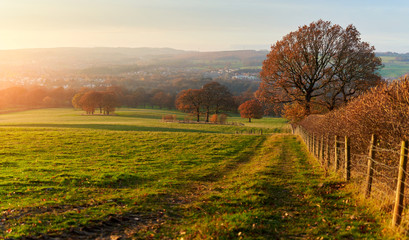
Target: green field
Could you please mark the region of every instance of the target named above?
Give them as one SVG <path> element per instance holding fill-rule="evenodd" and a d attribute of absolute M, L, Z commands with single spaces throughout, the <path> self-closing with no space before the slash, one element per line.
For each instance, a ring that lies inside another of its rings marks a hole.
<path fill-rule="evenodd" d="M 278 132 L 287 130 L 286 123 L 283 119 L 269 118 L 255 121 L 251 124 L 245 123 L 245 119 L 233 117 L 228 120 L 247 124 L 243 126 L 199 124 L 165 123 L 161 121 L 161 116 L 167 114 L 176 114 L 182 119 L 184 114 L 169 111 L 137 109 L 125 109 L 117 112 L 117 116 L 84 116 L 82 112 L 69 109 L 42 109 L 0 115 L 0 156 L 2 187 L 0 191 L 0 201 L 4 222 L 0 226 L 2 232 L 14 237 L 45 232 L 64 232 L 71 228 L 89 224 L 93 221 L 101 221 L 112 215 L 140 212 L 144 215 L 158 214 L 171 199 L 179 199 L 180 191 L 185 192 L 194 187 L 199 181 L 212 181 L 218 178 L 231 167 L 254 153 L 255 149 L 265 140 L 266 136 L 260 135 L 234 134 L 262 128 L 266 132 Z"/>
<path fill-rule="evenodd" d="M 395 59 L 397 58 L 390 56 L 382 56 L 381 58 L 384 65 L 384 66 L 380 71 L 382 77 L 387 78 L 395 79 L 400 77 L 406 74 L 409 74 L 409 62 L 407 61 L 400 61 Z"/>
<path fill-rule="evenodd" d="M 0 177 L 1 181 L 0 196 L 1 217 L 0 228 L 0 238 L 20 238 L 29 236 L 33 239 L 152 239 L 291 239 L 295 238 L 324 239 L 329 236 L 336 238 L 381 238 L 379 227 L 374 218 L 364 208 L 358 208 L 346 193 L 337 191 L 343 183 L 336 180 L 323 178 L 322 171 L 316 163 L 312 163 L 304 147 L 295 136 L 288 134 L 288 126 L 285 120 L 277 118 L 264 118 L 250 122 L 233 115 L 228 120 L 244 125 L 230 125 L 167 123 L 161 121 L 161 115 L 176 114 L 182 120 L 185 114 L 164 110 L 132 109 L 120 109 L 115 116 L 84 116 L 82 112 L 69 109 L 41 109 L 0 115 Z M 262 129 L 264 134 L 236 134 L 243 133 Z"/>

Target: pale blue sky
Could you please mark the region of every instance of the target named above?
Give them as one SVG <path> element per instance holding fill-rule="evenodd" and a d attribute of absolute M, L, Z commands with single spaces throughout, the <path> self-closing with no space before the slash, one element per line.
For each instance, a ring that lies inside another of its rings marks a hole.
<path fill-rule="evenodd" d="M 0 49 L 51 47 L 169 47 L 180 49 L 205 51 L 212 50 L 255 49 L 266 49 L 289 32 L 297 30 L 298 26 L 304 25 L 319 19 L 328 20 L 345 27 L 349 24 L 355 25 L 362 35 L 362 39 L 375 46 L 378 51 L 409 52 L 409 1 L 397 0 L 384 1 L 374 0 L 346 0 L 342 1 L 328 0 L 311 0 L 307 1 L 295 0 L 280 1 L 268 0 L 113 0 L 0 0 Z"/>

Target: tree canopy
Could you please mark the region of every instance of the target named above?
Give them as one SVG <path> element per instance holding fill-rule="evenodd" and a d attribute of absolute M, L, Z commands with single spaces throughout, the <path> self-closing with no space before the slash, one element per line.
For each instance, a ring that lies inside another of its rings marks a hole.
<path fill-rule="evenodd" d="M 198 122 L 200 121 L 200 115 L 203 114 L 205 115 L 205 121 L 209 123 L 210 114 L 213 113 L 218 114 L 222 111 L 233 110 L 235 105 L 233 97 L 229 90 L 224 86 L 219 83 L 215 82 L 211 82 L 206 84 L 200 89 L 192 89 L 184 90 L 177 95 L 176 103 L 176 107 L 180 110 L 191 113 L 195 115 Z"/>
<path fill-rule="evenodd" d="M 240 105 L 238 109 L 239 109 L 241 117 L 244 118 L 248 118 L 250 123 L 252 118 L 259 119 L 263 117 L 264 112 L 263 108 L 261 104 L 258 100 L 254 99 L 253 100 L 249 100 Z"/>
<path fill-rule="evenodd" d="M 297 31 L 289 33 L 271 47 L 271 51 L 263 63 L 261 74 L 262 82 L 257 93 L 258 98 L 267 104 L 288 103 L 296 103 L 303 107 L 304 115 L 310 115 L 313 103 L 326 107 L 329 111 L 347 101 L 369 88 L 378 84 L 381 79 L 377 71 L 382 66 L 380 58 L 375 56 L 375 48 L 367 43 L 361 41 L 360 34 L 353 24 L 343 28 L 337 24 L 333 25 L 328 21 L 320 20 L 301 27 Z"/>
<path fill-rule="evenodd" d="M 72 103 L 75 108 L 80 108 L 84 110 L 88 114 L 94 114 L 95 109 L 99 108 L 101 114 L 109 115 L 110 113 L 114 112 L 116 107 L 119 106 L 118 97 L 114 92 L 104 91 L 95 91 L 92 90 L 88 91 L 81 91 L 75 95 L 72 100 Z"/>

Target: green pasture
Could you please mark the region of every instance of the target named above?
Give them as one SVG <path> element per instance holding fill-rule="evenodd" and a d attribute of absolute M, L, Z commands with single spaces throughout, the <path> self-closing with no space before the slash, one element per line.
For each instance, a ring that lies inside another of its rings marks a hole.
<path fill-rule="evenodd" d="M 392 79 L 401 77 L 402 76 L 409 73 L 409 62 L 401 61 L 395 59 L 397 58 L 393 57 L 386 56 L 381 58 L 384 65 L 384 66 L 380 71 L 382 77 L 387 78 L 392 78 Z"/>
<path fill-rule="evenodd" d="M 250 130 L 263 129 L 264 133 L 287 131 L 286 120 L 275 118 L 266 118 L 249 123 L 237 116 L 233 116 L 228 119 L 230 123 L 234 121 L 243 125 L 228 125 L 176 123 L 161 122 L 161 116 L 168 114 L 176 114 L 179 119 L 184 119 L 185 114 L 167 110 L 135 109 L 120 109 L 115 116 L 86 116 L 83 112 L 70 109 L 41 109 L 0 115 L 0 205 L 1 211 L 0 236 L 9 237 L 17 237 L 42 234 L 60 235 L 85 226 L 92 226 L 113 216 L 123 216 L 127 214 L 137 214 L 142 219 L 158 215 L 175 201 L 189 194 L 199 182 L 210 182 L 219 180 L 240 162 L 248 160 L 265 140 L 267 135 L 236 134 L 236 132 L 245 133 Z M 169 212 L 165 218 L 174 216 Z M 149 235 L 150 231 L 144 232 Z"/>
<path fill-rule="evenodd" d="M 318 163 L 309 157 L 304 146 L 296 136 L 288 134 L 288 126 L 285 120 L 277 118 L 255 119 L 251 124 L 237 115 L 231 115 L 228 120 L 231 125 L 161 122 L 162 115 L 175 114 L 181 121 L 186 114 L 168 110 L 134 109 L 121 109 L 113 116 L 88 116 L 71 109 L 42 109 L 0 115 L 0 239 L 217 239 L 329 239 L 382 239 L 380 227 L 376 219 L 364 208 L 358 207 L 348 193 L 341 190 L 345 184 L 337 179 L 325 179 Z M 264 134 L 240 134 L 258 131 L 262 129 Z"/>
<path fill-rule="evenodd" d="M 266 133 L 289 131 L 289 129 L 285 119 L 279 118 L 273 118 L 253 119 L 252 123 L 248 123 L 248 119 L 243 119 L 237 114 L 230 114 L 225 125 L 211 124 L 197 124 L 193 121 L 191 124 L 175 122 L 162 122 L 161 120 L 163 115 L 176 115 L 179 120 L 184 120 L 187 114 L 176 111 L 153 109 L 119 109 L 116 114 L 111 116 L 91 115 L 84 115 L 83 111 L 68 109 L 41 109 L 0 115 L 0 127 L 6 126 L 57 128 L 99 129 L 104 130 L 135 131 L 172 132 L 232 133 L 241 132 L 250 132 L 250 130 L 258 130 L 262 129 Z M 231 125 L 233 124 L 241 124 L 239 125 Z"/>

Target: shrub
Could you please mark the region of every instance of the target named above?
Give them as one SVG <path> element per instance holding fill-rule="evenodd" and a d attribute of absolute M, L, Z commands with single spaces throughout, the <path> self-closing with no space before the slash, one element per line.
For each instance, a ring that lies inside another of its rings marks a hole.
<path fill-rule="evenodd" d="M 162 117 L 162 121 L 167 122 L 171 122 L 176 121 L 177 117 L 176 119 L 176 115 L 165 115 L 163 116 Z"/>

